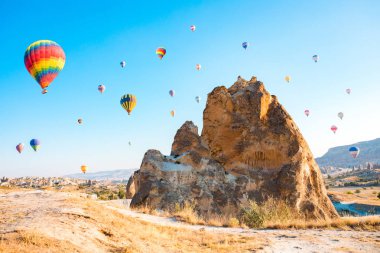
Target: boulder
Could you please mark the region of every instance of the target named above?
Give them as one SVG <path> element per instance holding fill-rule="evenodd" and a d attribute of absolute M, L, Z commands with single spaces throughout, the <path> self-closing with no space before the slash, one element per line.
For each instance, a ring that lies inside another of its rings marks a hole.
<path fill-rule="evenodd" d="M 171 156 L 165 156 L 155 150 L 149 150 L 145 155 L 139 171 L 135 173 L 128 183 L 129 187 L 133 186 L 129 192 L 133 195 L 131 206 L 147 205 L 157 209 L 172 209 L 177 204 L 191 202 L 199 213 L 216 213 L 237 212 L 240 206 L 250 200 L 261 202 L 271 197 L 287 201 L 290 205 L 309 218 L 326 219 L 336 217 L 337 213 L 327 195 L 321 174 L 306 141 L 289 114 L 276 98 L 265 89 L 264 84 L 253 77 L 249 82 L 240 77 L 229 89 L 223 86 L 217 87 L 208 95 L 207 104 L 203 114 L 203 129 L 200 137 L 197 128 L 191 121 L 186 121 L 176 133 L 172 147 Z"/>

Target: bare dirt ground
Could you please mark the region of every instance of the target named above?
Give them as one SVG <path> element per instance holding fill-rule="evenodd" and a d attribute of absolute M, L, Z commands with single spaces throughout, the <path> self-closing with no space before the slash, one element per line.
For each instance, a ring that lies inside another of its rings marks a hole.
<path fill-rule="evenodd" d="M 160 217 L 139 213 L 126 209 L 122 202 L 95 201 L 87 199 L 84 194 L 49 191 L 22 191 L 8 192 L 0 191 L 0 252 L 130 252 L 319 252 L 380 252 L 380 232 L 327 230 L 257 230 L 237 228 L 226 228 L 184 224 L 170 218 Z"/>

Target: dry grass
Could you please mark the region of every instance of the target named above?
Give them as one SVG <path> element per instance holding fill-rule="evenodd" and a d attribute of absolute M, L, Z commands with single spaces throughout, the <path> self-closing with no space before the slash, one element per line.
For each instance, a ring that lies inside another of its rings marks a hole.
<path fill-rule="evenodd" d="M 117 242 L 121 240 L 128 244 L 124 247 L 120 248 L 120 252 L 249 252 L 263 246 L 264 240 L 256 238 L 237 235 L 217 234 L 213 234 L 202 231 L 198 231 L 154 225 L 150 223 L 139 221 L 135 219 L 121 214 L 116 211 L 107 209 L 100 205 L 91 201 L 87 201 L 87 206 L 86 211 L 90 217 L 94 219 L 100 224 L 106 228 L 111 241 Z"/>
<path fill-rule="evenodd" d="M 376 231 L 380 230 L 380 216 L 350 217 L 344 217 L 331 220 L 307 220 L 295 210 L 290 207 L 286 202 L 277 200 L 273 198 L 270 198 L 260 205 L 254 202 L 250 202 L 249 205 L 242 209 L 240 213 L 235 215 L 231 212 L 226 215 L 209 215 L 200 216 L 195 210 L 193 205 L 186 203 L 183 206 L 177 205 L 173 212 L 158 212 L 145 206 L 135 210 L 145 213 L 170 217 L 175 217 L 177 220 L 191 224 L 230 227 L 284 229 L 332 229 Z"/>
<path fill-rule="evenodd" d="M 36 232 L 30 231 L 13 231 L 13 232 L 0 235 L 0 252 L 15 253 L 38 253 L 47 251 L 52 253 L 71 252 L 80 252 L 80 250 L 68 241 L 59 240 L 54 238 L 48 237 L 42 234 Z"/>

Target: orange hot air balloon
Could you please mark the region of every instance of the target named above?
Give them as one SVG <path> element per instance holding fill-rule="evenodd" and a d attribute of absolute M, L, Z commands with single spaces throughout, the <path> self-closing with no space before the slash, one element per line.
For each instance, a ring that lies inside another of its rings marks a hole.
<path fill-rule="evenodd" d="M 85 174 L 88 168 L 88 166 L 84 165 L 81 166 L 81 171 Z"/>
<path fill-rule="evenodd" d="M 175 115 L 175 110 L 172 110 L 170 113 L 173 118 Z"/>

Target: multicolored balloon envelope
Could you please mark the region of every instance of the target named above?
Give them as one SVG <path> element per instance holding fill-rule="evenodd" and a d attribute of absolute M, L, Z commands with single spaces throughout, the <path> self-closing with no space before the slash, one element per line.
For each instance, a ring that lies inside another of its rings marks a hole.
<path fill-rule="evenodd" d="M 350 147 L 349 150 L 350 153 L 353 158 L 357 158 L 358 154 L 359 156 L 360 150 L 358 147 L 352 146 L 354 147 Z"/>
<path fill-rule="evenodd" d="M 98 87 L 98 91 L 101 93 L 103 93 L 106 89 L 107 88 L 103 85 L 99 85 Z"/>
<path fill-rule="evenodd" d="M 248 42 L 243 42 L 242 45 L 243 48 L 246 49 L 247 49 L 247 48 L 249 44 Z"/>
<path fill-rule="evenodd" d="M 30 142 L 30 146 L 35 150 L 33 151 L 37 151 L 40 147 L 40 141 L 37 139 L 32 139 Z"/>
<path fill-rule="evenodd" d="M 20 154 L 22 152 L 24 148 L 24 144 L 23 143 L 19 143 L 16 147 L 16 149 Z"/>
<path fill-rule="evenodd" d="M 161 59 L 165 56 L 166 52 L 166 49 L 162 47 L 158 48 L 157 47 L 156 52 L 157 56 Z"/>
<path fill-rule="evenodd" d="M 338 126 L 332 125 L 330 129 L 331 129 L 331 132 L 332 130 L 334 134 L 335 134 L 338 128 L 336 127 Z"/>
<path fill-rule="evenodd" d="M 84 165 L 81 166 L 81 171 L 85 174 L 88 169 L 88 166 Z"/>
<path fill-rule="evenodd" d="M 126 94 L 121 97 L 120 103 L 123 108 L 128 112 L 128 115 L 130 115 L 130 114 L 135 107 L 137 102 L 137 100 L 135 96 L 131 94 Z"/>
<path fill-rule="evenodd" d="M 63 50 L 56 42 L 49 40 L 40 40 L 33 43 L 26 49 L 24 57 L 24 63 L 26 68 L 32 77 L 38 82 L 42 89 L 47 88 L 53 80 L 57 77 L 58 73 L 62 70 L 65 64 L 65 54 Z"/>

